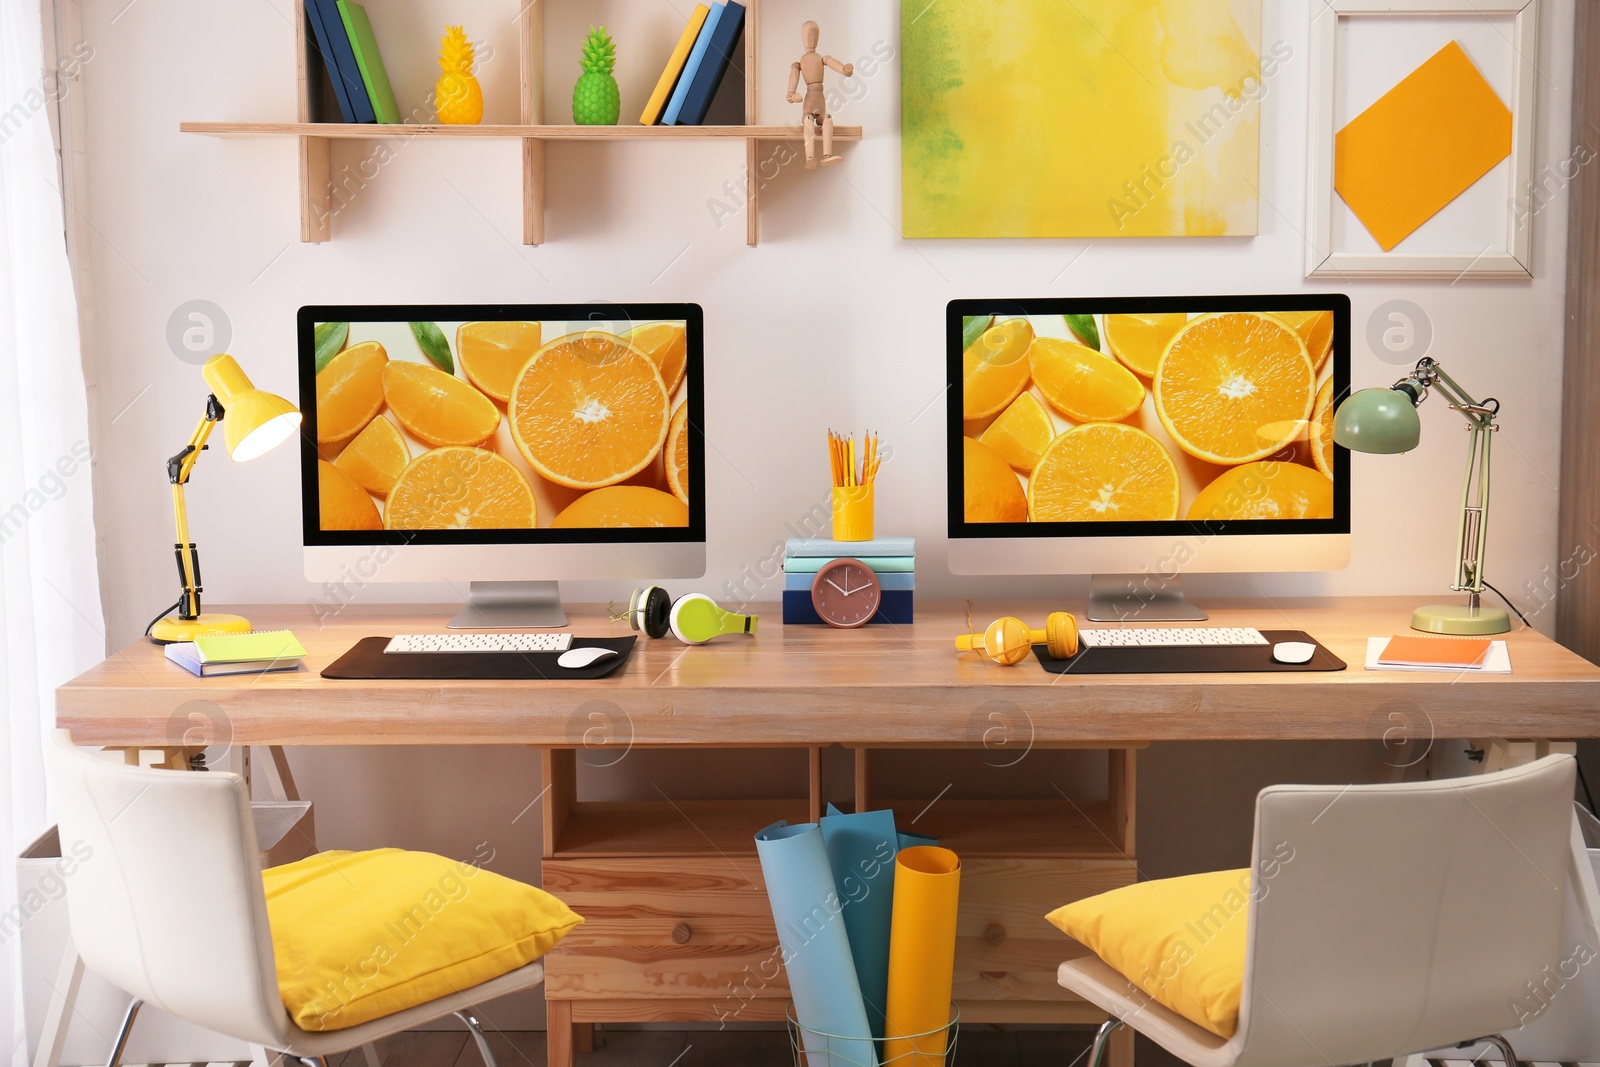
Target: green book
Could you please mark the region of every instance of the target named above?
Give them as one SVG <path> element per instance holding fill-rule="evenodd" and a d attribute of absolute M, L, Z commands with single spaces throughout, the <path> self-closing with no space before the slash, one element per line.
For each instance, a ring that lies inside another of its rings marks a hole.
<path fill-rule="evenodd" d="M 193 642 L 200 661 L 206 664 L 244 663 L 248 662 L 296 660 L 305 656 L 306 652 L 291 632 L 287 630 L 257 631 L 239 634 L 221 634 L 196 637 Z"/>
<path fill-rule="evenodd" d="M 347 0 L 338 0 L 337 5 L 349 38 L 364 83 L 379 123 L 398 124 L 402 121 L 367 14 L 362 4 Z"/>

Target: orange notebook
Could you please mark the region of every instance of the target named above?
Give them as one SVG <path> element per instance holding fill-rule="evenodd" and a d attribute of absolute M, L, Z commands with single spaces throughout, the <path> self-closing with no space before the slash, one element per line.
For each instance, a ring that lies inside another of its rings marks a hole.
<path fill-rule="evenodd" d="M 1480 638 L 1393 636 L 1378 659 L 1379 664 L 1474 669 L 1482 667 L 1493 643 L 1491 639 Z"/>

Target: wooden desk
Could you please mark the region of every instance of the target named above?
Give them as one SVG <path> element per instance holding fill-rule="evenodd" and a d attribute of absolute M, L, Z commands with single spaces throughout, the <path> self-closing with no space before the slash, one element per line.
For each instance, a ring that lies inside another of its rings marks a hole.
<path fill-rule="evenodd" d="M 527 744 L 541 749 L 545 776 L 543 881 L 590 919 L 548 959 L 551 1067 L 570 1064 L 574 1025 L 600 1021 L 779 1020 L 788 995 L 782 978 L 764 980 L 777 945 L 751 835 L 773 819 L 813 820 L 821 809 L 823 750 L 838 743 L 852 752 L 857 810 L 875 806 L 921 809 L 937 797 L 881 797 L 873 791 L 873 752 L 895 748 L 1105 749 L 1104 796 L 938 800 L 918 824 L 964 856 L 955 989 L 967 1021 L 1090 1023 L 1100 1015 L 1056 986 L 1053 971 L 1072 946 L 1041 921 L 1049 908 L 1135 879 L 1135 750 L 1149 742 L 1170 740 L 1510 738 L 1532 744 L 1600 735 L 1600 669 L 1530 630 L 1507 635 L 1515 674 L 1492 676 L 1363 671 L 1365 638 L 1404 630 L 1413 604 L 1409 598 L 1210 603 L 1211 624 L 1306 630 L 1352 666 L 1343 673 L 1121 676 L 1049 676 L 1030 662 L 1007 669 L 953 651 L 953 636 L 967 627 L 961 605 L 924 606 L 915 625 L 848 632 L 778 625 L 778 611 L 766 609 L 758 640 L 728 639 L 692 650 L 674 641 L 642 641 L 623 673 L 597 682 L 325 682 L 317 673 L 363 636 L 441 630 L 452 608 L 349 608 L 319 623 L 310 608 L 290 606 L 244 608 L 259 628 L 291 627 L 310 652 L 301 673 L 199 679 L 164 661 L 160 649 L 138 642 L 58 690 L 58 720 L 82 745 L 180 747 L 194 725 L 221 724 L 234 745 Z M 692 749 L 792 748 L 801 770 L 788 800 L 603 803 L 577 797 L 577 757 L 599 734 L 601 745 Z M 1001 613 L 1042 622 L 1044 605 L 975 604 L 971 619 L 980 628 Z M 627 632 L 592 609 L 574 616 L 569 629 L 588 637 Z"/>

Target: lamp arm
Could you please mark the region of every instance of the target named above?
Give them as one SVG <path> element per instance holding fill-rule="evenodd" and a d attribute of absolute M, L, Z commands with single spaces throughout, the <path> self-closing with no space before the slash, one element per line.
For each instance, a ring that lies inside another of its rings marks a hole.
<path fill-rule="evenodd" d="M 1454 409 L 1460 411 L 1469 422 L 1486 429 L 1492 428 L 1498 411 L 1498 402 L 1493 400 L 1482 402 L 1475 399 L 1434 360 L 1426 358 L 1418 363 L 1416 376 L 1424 386 L 1435 388 L 1448 400 Z"/>
<path fill-rule="evenodd" d="M 208 400 L 205 414 L 197 425 L 185 447 L 167 461 L 167 473 L 172 486 L 174 518 L 176 535 L 175 552 L 182 588 L 177 617 L 188 622 L 201 615 L 201 597 L 202 589 L 197 548 L 189 539 L 184 487 L 212 431 L 223 416 L 223 408 L 213 395 Z"/>
<path fill-rule="evenodd" d="M 1436 388 L 1467 421 L 1470 434 L 1469 461 L 1463 484 L 1461 513 L 1458 528 L 1457 572 L 1452 589 L 1469 594 L 1469 606 L 1476 608 L 1485 589 L 1484 571 L 1491 483 L 1491 458 L 1492 436 L 1497 429 L 1498 400 L 1478 401 L 1445 372 L 1435 360 L 1425 358 L 1418 363 L 1413 379 L 1425 386 Z"/>

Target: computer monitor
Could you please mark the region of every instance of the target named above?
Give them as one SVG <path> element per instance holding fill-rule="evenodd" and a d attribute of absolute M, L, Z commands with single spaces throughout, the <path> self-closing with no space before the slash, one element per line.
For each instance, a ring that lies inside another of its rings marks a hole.
<path fill-rule="evenodd" d="M 1182 597 L 1182 573 L 1334 570 L 1349 565 L 1350 456 L 1332 442 L 1332 408 L 1350 389 L 1350 303 L 1342 294 L 1275 296 L 957 300 L 947 306 L 949 559 L 956 574 L 1092 574 L 1089 618 L 1096 620 L 1198 621 L 1207 617 Z"/>
<path fill-rule="evenodd" d="M 343 590 L 375 581 L 471 583 L 467 606 L 451 626 L 500 629 L 565 625 L 556 579 L 632 579 L 701 576 L 705 567 L 703 329 L 701 308 L 693 304 L 307 306 L 298 314 L 303 534 L 307 577 Z"/>

